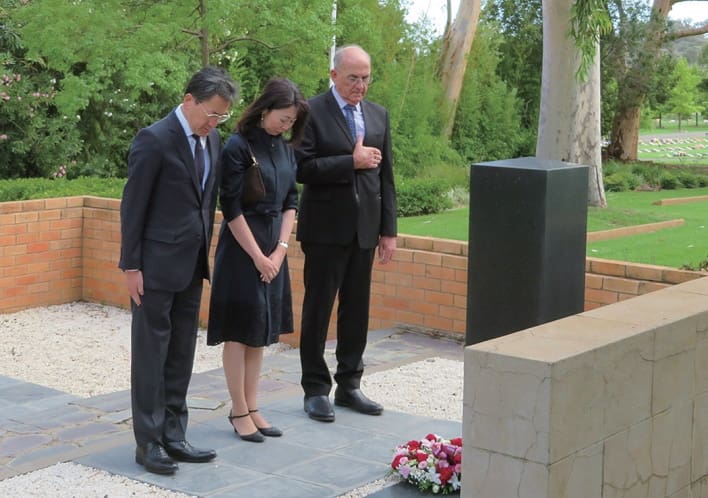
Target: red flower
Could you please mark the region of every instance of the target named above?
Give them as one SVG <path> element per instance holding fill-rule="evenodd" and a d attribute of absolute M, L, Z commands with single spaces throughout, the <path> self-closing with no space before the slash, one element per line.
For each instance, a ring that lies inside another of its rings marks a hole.
<path fill-rule="evenodd" d="M 441 484 L 444 485 L 451 479 L 454 473 L 454 468 L 450 467 L 446 467 L 439 470 L 440 476 Z"/>
<path fill-rule="evenodd" d="M 406 456 L 402 454 L 400 454 L 395 456 L 391 464 L 391 466 L 394 470 L 397 469 L 400 464 L 400 460 Z"/>
<path fill-rule="evenodd" d="M 426 452 L 420 451 L 416 453 L 416 458 L 418 462 L 422 462 L 427 460 L 428 456 L 428 455 Z"/>
<path fill-rule="evenodd" d="M 462 447 L 463 445 L 463 441 L 461 437 L 457 437 L 459 438 L 454 438 L 450 440 L 450 443 L 454 445 Z"/>
<path fill-rule="evenodd" d="M 407 443 L 408 450 L 418 450 L 420 447 L 420 441 L 414 440 L 412 440 Z"/>
<path fill-rule="evenodd" d="M 460 452 L 458 453 L 456 453 L 453 457 L 453 462 L 456 464 L 460 464 L 462 461 L 462 453 Z"/>
<path fill-rule="evenodd" d="M 429 433 L 429 434 L 425 436 L 425 440 L 426 439 L 429 441 L 435 441 L 437 440 L 437 436 L 435 434 Z"/>

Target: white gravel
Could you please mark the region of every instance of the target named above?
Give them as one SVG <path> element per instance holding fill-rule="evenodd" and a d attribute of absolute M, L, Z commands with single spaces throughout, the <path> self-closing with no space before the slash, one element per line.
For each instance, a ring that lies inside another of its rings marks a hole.
<path fill-rule="evenodd" d="M 0 315 L 0 374 L 50 387 L 82 397 L 87 397 L 128 389 L 130 365 L 130 312 L 118 308 L 89 303 L 77 302 L 70 304 L 31 309 L 11 314 Z M 462 395 L 463 362 L 439 358 L 432 358 L 424 361 L 366 375 L 362 381 L 362 388 L 374 399 L 386 400 L 386 409 L 442 419 L 462 421 Z M 44 469 L 0 481 L 0 496 L 79 498 L 143 496 L 174 498 L 188 496 L 70 462 L 57 464 Z M 194 371 L 201 372 L 221 367 L 221 348 L 205 346 L 205 331 L 199 331 Z M 398 481 L 392 477 L 379 480 L 345 494 L 340 498 L 360 498 Z M 275 354 L 290 347 L 280 343 L 267 349 L 265 354 Z M 418 379 L 422 366 L 427 375 L 424 383 Z"/>

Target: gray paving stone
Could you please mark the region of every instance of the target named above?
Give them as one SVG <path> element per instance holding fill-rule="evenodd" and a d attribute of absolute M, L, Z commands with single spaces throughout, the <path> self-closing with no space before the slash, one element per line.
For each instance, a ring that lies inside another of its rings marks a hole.
<path fill-rule="evenodd" d="M 36 448 L 42 447 L 43 445 L 52 441 L 52 437 L 44 434 L 32 434 L 28 435 L 23 435 L 5 438 L 0 443 L 0 457 L 15 457 L 21 455 L 26 454 Z"/>
<path fill-rule="evenodd" d="M 399 483 L 368 495 L 368 498 L 417 498 L 429 496 L 433 497 L 437 497 L 442 495 L 419 491 L 415 486 L 405 482 Z M 459 490 L 458 492 L 449 494 L 445 496 L 460 496 Z"/>
<path fill-rule="evenodd" d="M 225 386 L 225 380 L 223 372 L 221 369 L 212 372 L 216 374 L 204 374 L 206 373 L 198 374 L 194 374 L 191 379 L 189 388 L 190 392 L 193 390 L 206 390 L 223 389 Z"/>
<path fill-rule="evenodd" d="M 337 455 L 327 455 L 317 459 L 288 467 L 277 473 L 285 477 L 303 480 L 307 482 L 316 483 L 334 487 L 337 492 L 343 493 L 377 479 L 384 478 L 388 466 L 377 462 L 365 462 Z"/>
<path fill-rule="evenodd" d="M 17 474 L 17 472 L 13 469 L 5 465 L 0 465 L 0 480 L 5 480 L 3 479 L 9 478 Z"/>
<path fill-rule="evenodd" d="M 280 380 L 261 379 L 259 383 L 259 392 L 264 394 L 274 392 L 281 391 L 295 387 L 292 382 L 284 382 Z"/>
<path fill-rule="evenodd" d="M 286 442 L 287 436 L 268 439 L 263 443 L 246 443 L 233 445 L 228 449 L 220 452 L 219 456 L 221 460 L 230 462 L 235 465 L 260 472 L 267 473 L 276 473 L 291 466 L 297 465 L 317 459 L 327 455 L 327 452 L 313 448 Z"/>
<path fill-rule="evenodd" d="M 373 330 L 368 332 L 367 339 L 369 343 L 374 343 L 383 339 L 390 337 L 399 335 L 400 331 L 394 328 L 390 328 L 386 329 L 381 329 Z"/>
<path fill-rule="evenodd" d="M 101 421 L 111 423 L 121 423 L 126 422 L 132 418 L 132 410 L 122 410 L 120 411 L 107 413 L 100 416 L 99 419 Z"/>
<path fill-rule="evenodd" d="M 52 446 L 46 447 L 32 451 L 13 459 L 9 465 L 13 467 L 23 467 L 34 462 L 41 462 L 53 458 L 58 462 L 63 460 L 62 455 L 64 455 L 75 450 L 77 446 L 70 444 L 59 444 Z"/>
<path fill-rule="evenodd" d="M 52 398 L 58 396 L 62 397 L 67 395 L 60 391 L 39 385 L 25 382 L 16 384 L 12 383 L 4 387 L 0 388 L 0 399 L 20 404 L 32 402 L 37 403 L 47 398 Z"/>
<path fill-rule="evenodd" d="M 372 434 L 369 438 L 355 441 L 350 444 L 335 451 L 335 453 L 340 455 L 358 459 L 364 459 L 389 465 L 393 458 L 395 447 L 405 442 L 395 436 L 387 434 Z"/>
<path fill-rule="evenodd" d="M 96 419 L 96 414 L 76 406 L 69 405 L 60 410 L 46 410 L 35 414 L 28 420 L 37 427 L 44 430 L 76 424 Z"/>
<path fill-rule="evenodd" d="M 1 389 L 8 386 L 15 385 L 23 383 L 24 382 L 14 378 L 8 376 L 0 375 L 0 389 Z"/>
<path fill-rule="evenodd" d="M 222 403 L 230 398 L 228 391 L 224 385 L 217 386 L 213 385 L 202 385 L 204 386 L 193 388 L 195 389 L 190 388 L 188 396 L 198 397 L 215 400 Z"/>
<path fill-rule="evenodd" d="M 126 476 L 134 479 L 141 475 L 145 474 L 144 468 L 135 462 L 135 443 L 113 447 L 99 452 L 95 452 L 75 460 L 76 463 L 107 471 L 113 474 Z"/>
<path fill-rule="evenodd" d="M 29 424 L 22 421 L 27 414 L 23 412 L 22 417 L 7 419 L 0 421 L 1 426 L 9 433 L 16 434 L 33 434 L 37 432 L 38 427 L 35 425 Z"/>
<path fill-rule="evenodd" d="M 120 410 L 130 409 L 131 405 L 130 392 L 127 390 L 101 395 L 86 399 L 75 400 L 71 403 L 75 405 L 107 412 L 122 411 Z"/>
<path fill-rule="evenodd" d="M 32 412 L 55 411 L 64 410 L 72 403 L 76 400 L 81 398 L 75 396 L 57 391 L 58 394 L 31 401 L 30 403 L 25 403 L 25 405 L 31 413 Z"/>
<path fill-rule="evenodd" d="M 346 446 L 354 440 L 363 439 L 367 438 L 369 434 L 365 431 L 352 428 L 341 424 L 333 423 L 324 423 L 312 421 L 312 423 L 301 425 L 288 436 L 288 442 L 324 451 L 333 451 Z"/>
<path fill-rule="evenodd" d="M 231 465 L 227 462 L 224 462 L 217 457 L 214 461 L 201 464 L 179 463 L 179 469 L 175 475 L 169 477 L 146 473 L 139 475 L 136 479 L 176 491 L 192 495 L 203 496 L 213 495 L 237 484 L 242 485 L 252 485 L 252 483 L 266 479 L 268 475 L 263 473 Z"/>
<path fill-rule="evenodd" d="M 270 356 L 264 358 L 262 371 L 266 374 L 270 372 L 284 372 L 298 370 L 300 369 L 300 362 L 299 355 L 294 355 L 289 353 L 287 354 L 282 354 Z"/>
<path fill-rule="evenodd" d="M 289 373 L 286 372 L 279 374 L 278 378 L 282 381 L 286 383 L 292 388 L 296 388 L 300 386 L 301 374 L 299 368 Z"/>
<path fill-rule="evenodd" d="M 464 347 L 463 342 L 445 338 L 438 338 L 423 334 L 411 333 L 407 333 L 401 337 L 401 342 L 405 341 L 405 346 L 409 347 L 414 346 L 419 346 L 429 351 L 433 351 L 437 355 L 443 352 L 449 352 L 457 354 L 462 358 Z"/>
<path fill-rule="evenodd" d="M 233 486 L 213 495 L 207 495 L 211 498 L 271 498 L 275 497 L 284 498 L 323 498 L 337 496 L 333 488 L 300 481 L 296 479 L 290 478 L 286 479 L 277 477 L 270 477 L 266 479 L 250 483 Z"/>
<path fill-rule="evenodd" d="M 223 406 L 222 402 L 218 400 L 204 398 L 193 396 L 187 396 L 187 403 L 189 408 L 205 410 L 215 410 Z"/>
<path fill-rule="evenodd" d="M 121 429 L 114 424 L 102 422 L 96 422 L 69 428 L 61 431 L 57 435 L 58 438 L 64 441 L 71 441 L 92 439 L 97 436 L 101 436 L 101 437 L 114 432 L 119 432 Z"/>

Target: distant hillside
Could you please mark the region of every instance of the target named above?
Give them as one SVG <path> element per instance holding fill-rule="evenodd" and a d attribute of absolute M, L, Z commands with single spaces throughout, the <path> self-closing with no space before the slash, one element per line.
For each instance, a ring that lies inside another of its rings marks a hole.
<path fill-rule="evenodd" d="M 701 53 L 707 48 L 705 48 L 708 43 L 708 38 L 705 34 L 700 36 L 695 36 L 679 39 L 671 43 L 670 46 L 671 51 L 677 56 L 686 58 L 689 64 L 696 65 L 701 61 Z M 685 26 L 681 22 L 676 22 L 674 25 L 675 29 L 680 29 Z M 707 59 L 704 55 L 702 64 L 706 64 Z"/>

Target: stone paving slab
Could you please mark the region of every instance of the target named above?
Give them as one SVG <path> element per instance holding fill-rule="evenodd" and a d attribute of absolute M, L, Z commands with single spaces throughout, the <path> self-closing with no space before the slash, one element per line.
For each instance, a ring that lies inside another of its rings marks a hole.
<path fill-rule="evenodd" d="M 409 483 L 402 482 L 368 495 L 368 498 L 410 498 L 433 497 L 441 496 L 428 492 L 422 492 Z M 461 496 L 459 491 L 455 493 L 451 493 L 445 496 Z"/>
<path fill-rule="evenodd" d="M 175 476 L 160 476 L 149 473 L 134 462 L 134 444 L 130 422 L 130 394 L 128 390 L 87 398 L 82 398 L 34 384 L 0 376 L 0 479 L 45 467 L 61 461 L 72 461 L 183 493 L 207 497 L 226 497 L 303 498 L 334 497 L 386 475 L 395 445 L 435 432 L 447 438 L 461 435 L 461 423 L 423 417 L 387 410 L 380 416 L 361 415 L 345 408 L 335 407 L 336 421 L 330 424 L 311 421 L 304 412 L 298 350 L 265 356 L 261 379 L 261 409 L 272 423 L 285 431 L 283 438 L 269 438 L 262 444 L 246 443 L 235 435 L 227 420 L 229 400 L 222 369 L 194 374 L 189 391 L 190 421 L 187 437 L 195 446 L 215 448 L 220 456 L 209 464 L 180 463 L 180 470 Z M 459 342 L 393 329 L 371 331 L 364 361 L 369 372 L 386 369 L 434 356 L 463 360 L 463 347 Z M 371 496 L 382 498 L 421 496 L 411 485 L 390 487 Z M 334 351 L 336 340 L 327 343 L 326 357 L 331 366 L 335 364 Z"/>
<path fill-rule="evenodd" d="M 273 424 L 284 430 L 283 438 L 269 438 L 263 443 L 249 443 L 238 438 L 228 424 L 225 409 L 221 415 L 207 420 L 190 423 L 188 438 L 195 446 L 216 448 L 218 458 L 207 464 L 180 463 L 180 470 L 173 476 L 158 476 L 148 473 L 134 462 L 134 444 L 130 443 L 87 455 L 74 461 L 82 464 L 179 492 L 206 497 L 301 497 L 315 498 L 335 497 L 372 481 L 385 477 L 396 445 L 411 439 L 420 438 L 429 432 L 435 432 L 449 438 L 459 436 L 462 430 L 460 422 L 440 420 L 387 410 L 380 416 L 366 416 L 344 408 L 335 407 L 336 419 L 335 423 L 321 423 L 310 420 L 302 409 L 302 397 L 297 395 L 261 406 Z"/>

